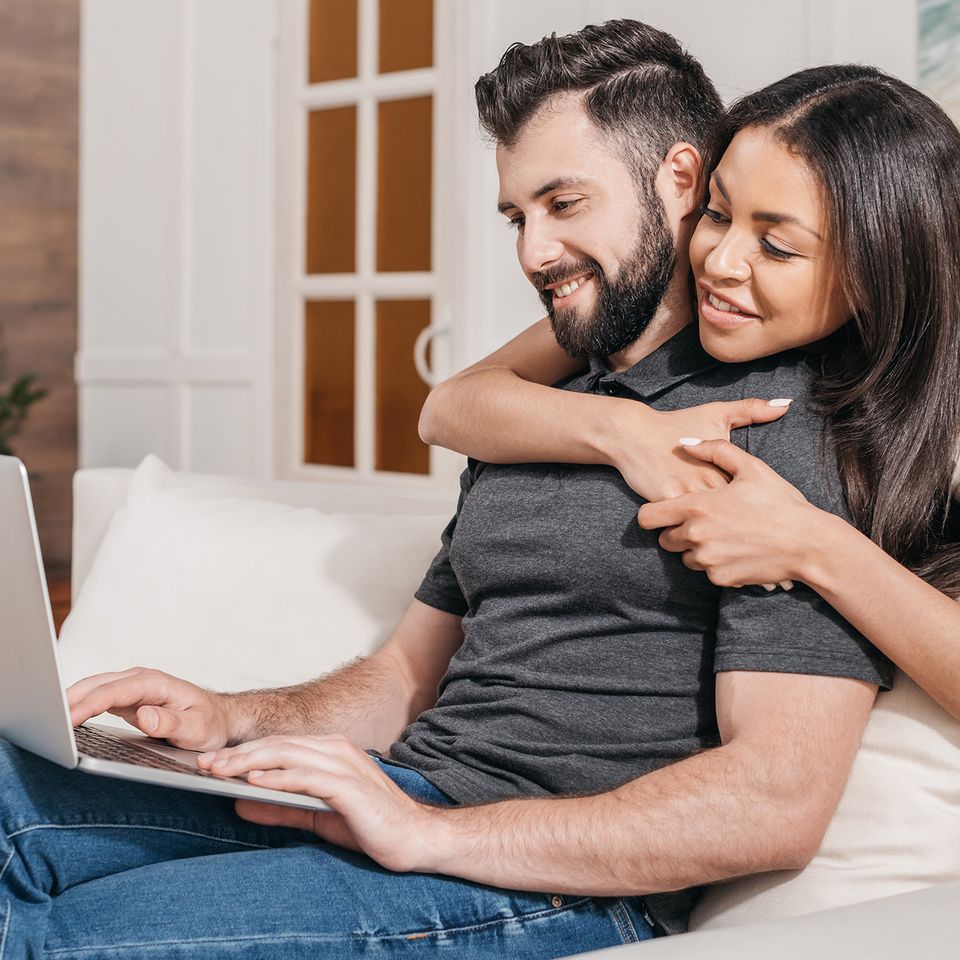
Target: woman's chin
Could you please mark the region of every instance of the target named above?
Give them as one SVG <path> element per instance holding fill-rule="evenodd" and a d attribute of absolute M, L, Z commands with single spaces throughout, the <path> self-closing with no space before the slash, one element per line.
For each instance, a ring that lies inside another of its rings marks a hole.
<path fill-rule="evenodd" d="M 706 352 L 716 360 L 727 363 L 739 363 L 753 361 L 788 348 L 766 343 L 762 338 L 747 335 L 747 330 L 727 331 L 719 332 L 716 327 L 699 319 L 698 327 L 701 344 Z"/>

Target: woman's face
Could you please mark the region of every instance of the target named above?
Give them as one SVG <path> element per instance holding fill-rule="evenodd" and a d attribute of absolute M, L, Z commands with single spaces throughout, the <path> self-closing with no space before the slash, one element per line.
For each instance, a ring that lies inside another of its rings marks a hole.
<path fill-rule="evenodd" d="M 703 347 L 715 358 L 728 362 L 746 361 L 816 342 L 838 329 L 851 314 L 839 291 L 833 254 L 826 239 L 828 221 L 820 184 L 808 165 L 764 128 L 748 127 L 736 134 L 711 177 L 708 200 L 689 247 L 698 300 L 699 330 Z"/>

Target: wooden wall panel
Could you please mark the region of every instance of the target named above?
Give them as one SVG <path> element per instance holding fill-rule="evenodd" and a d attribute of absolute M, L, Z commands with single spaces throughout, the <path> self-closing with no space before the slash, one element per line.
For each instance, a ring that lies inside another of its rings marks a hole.
<path fill-rule="evenodd" d="M 27 424 L 12 445 L 30 470 L 41 540 L 48 567 L 70 563 L 71 479 L 77 464 L 77 407 L 73 368 L 77 334 L 77 204 L 79 5 L 75 0 L 4 0 L 0 5 L 0 345 L 5 351 L 8 377 L 33 369 L 50 395 L 32 408 Z"/>

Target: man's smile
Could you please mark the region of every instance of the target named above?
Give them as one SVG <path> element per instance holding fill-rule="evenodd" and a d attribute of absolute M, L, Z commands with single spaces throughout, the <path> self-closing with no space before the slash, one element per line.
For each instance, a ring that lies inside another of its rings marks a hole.
<path fill-rule="evenodd" d="M 593 277 L 593 273 L 589 271 L 547 286 L 543 289 L 552 291 L 554 303 L 567 302 L 587 281 Z"/>

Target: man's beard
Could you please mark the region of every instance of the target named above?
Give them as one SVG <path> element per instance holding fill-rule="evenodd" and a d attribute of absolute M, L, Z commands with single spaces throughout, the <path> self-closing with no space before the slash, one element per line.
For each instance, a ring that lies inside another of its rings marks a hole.
<path fill-rule="evenodd" d="M 534 275 L 534 283 L 547 310 L 556 340 L 569 355 L 576 358 L 605 358 L 621 351 L 637 340 L 650 324 L 669 286 L 676 262 L 674 241 L 667 226 L 659 196 L 648 201 L 643 236 L 621 264 L 617 277 L 610 281 L 597 261 L 588 257 L 564 263 Z M 592 274 L 598 288 L 597 302 L 590 314 L 583 314 L 575 307 L 554 307 L 553 291 L 544 289 L 547 285 L 587 272 Z"/>

